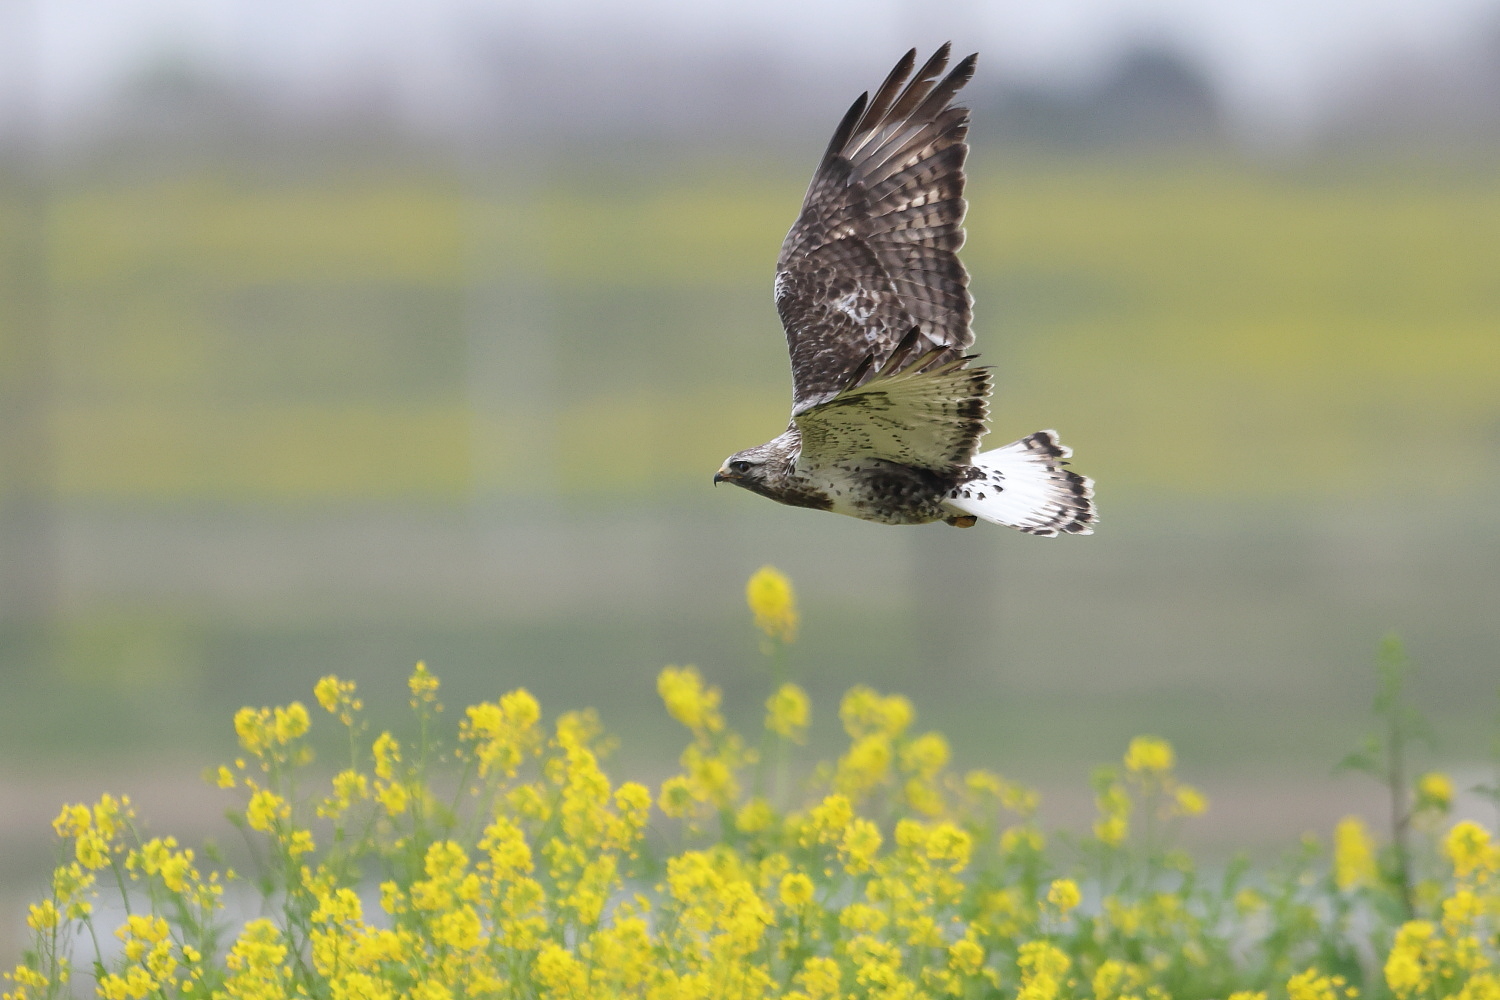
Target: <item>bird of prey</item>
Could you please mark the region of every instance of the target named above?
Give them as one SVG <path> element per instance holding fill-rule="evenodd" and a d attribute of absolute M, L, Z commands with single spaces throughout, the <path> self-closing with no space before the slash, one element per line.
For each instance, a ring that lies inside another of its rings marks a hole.
<path fill-rule="evenodd" d="M 913 74 L 916 50 L 907 51 L 872 97 L 863 93 L 846 112 L 815 172 L 798 217 L 781 247 L 774 289 L 792 360 L 793 406 L 787 430 L 765 444 L 730 455 L 714 477 L 782 503 L 834 512 L 884 524 L 944 523 L 967 528 L 982 519 L 1041 536 L 1091 533 L 1096 517 L 1091 480 L 1065 468 L 1070 453 L 1053 430 L 1040 431 L 997 449 L 977 451 L 986 427 L 991 382 L 989 369 L 970 365 L 972 299 L 958 251 L 962 244 L 969 109 L 951 103 L 973 75 L 978 54 L 962 59 L 945 76 L 951 47 L 946 43 Z"/>

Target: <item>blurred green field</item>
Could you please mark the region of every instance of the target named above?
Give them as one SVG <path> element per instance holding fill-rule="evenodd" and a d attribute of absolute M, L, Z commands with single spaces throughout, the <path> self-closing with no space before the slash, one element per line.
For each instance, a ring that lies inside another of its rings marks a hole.
<path fill-rule="evenodd" d="M 65 503 L 321 503 L 377 500 L 451 504 L 494 493 L 646 498 L 696 488 L 726 452 L 763 439 L 785 419 L 785 359 L 768 289 L 776 250 L 802 190 L 801 172 L 787 167 L 755 173 L 706 162 L 694 170 L 612 186 L 566 172 L 508 202 L 489 195 L 514 189 L 504 178 L 357 174 L 324 180 L 257 182 L 225 171 L 159 180 L 61 183 L 50 213 L 56 491 Z M 1458 498 L 1500 470 L 1500 180 L 1492 171 L 1257 167 L 1221 161 L 1007 161 L 976 153 L 966 260 L 974 278 L 979 350 L 998 370 L 997 434 L 1059 425 L 1109 499 L 1162 493 L 1214 498 Z M 476 350 L 540 369 L 518 394 L 471 376 Z"/>
<path fill-rule="evenodd" d="M 446 679 L 455 705 L 526 685 L 553 711 L 593 704 L 643 754 L 671 754 L 650 681 L 665 663 L 697 663 L 749 717 L 764 680 L 740 603 L 743 579 L 764 562 L 791 573 L 808 610 L 798 668 L 823 706 L 854 682 L 911 693 L 926 723 L 949 732 L 961 760 L 1041 781 L 1076 777 L 1139 731 L 1169 736 L 1193 766 L 1218 775 L 1321 775 L 1366 728 L 1370 656 L 1380 635 L 1399 629 L 1418 664 L 1418 695 L 1443 735 L 1437 756 L 1457 766 L 1483 758 L 1492 729 L 1500 575 L 1500 267 L 1500 175 L 1490 169 L 1329 163 L 1274 167 L 1207 158 L 1027 159 L 975 151 L 967 260 L 977 301 L 978 349 L 997 368 L 996 434 L 1058 427 L 1098 486 L 1104 521 L 1094 538 L 1047 541 L 999 531 L 895 530 L 784 508 L 707 483 L 725 454 L 771 436 L 787 416 L 787 362 L 769 291 L 776 251 L 805 183 L 804 164 L 695 160 L 659 173 L 638 164 L 515 174 L 358 168 L 277 177 L 244 170 L 59 175 L 48 194 L 40 301 L 48 366 L 43 419 L 3 425 L 8 434 L 44 428 L 47 538 L 7 574 L 53 601 L 43 630 L 0 624 L 0 748 L 15 774 L 95 773 L 103 757 L 141 774 L 229 753 L 233 709 L 288 698 L 331 670 L 388 691 L 423 657 Z M 837 731 L 828 714 L 815 721 L 814 742 Z"/>

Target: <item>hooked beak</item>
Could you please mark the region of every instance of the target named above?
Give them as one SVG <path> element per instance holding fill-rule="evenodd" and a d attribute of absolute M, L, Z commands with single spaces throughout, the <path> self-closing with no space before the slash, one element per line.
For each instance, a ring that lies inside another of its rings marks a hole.
<path fill-rule="evenodd" d="M 720 469 L 713 477 L 713 483 L 716 487 L 720 482 L 733 482 L 741 477 L 726 466 Z"/>

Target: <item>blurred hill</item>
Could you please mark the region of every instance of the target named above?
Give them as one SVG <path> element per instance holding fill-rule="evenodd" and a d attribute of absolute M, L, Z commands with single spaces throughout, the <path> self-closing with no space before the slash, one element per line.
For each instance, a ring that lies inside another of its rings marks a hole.
<path fill-rule="evenodd" d="M 0 77 L 0 152 L 39 139 L 72 162 L 144 148 L 166 159 L 219 153 L 264 160 L 279 151 L 296 162 L 328 150 L 361 151 L 383 161 L 397 154 L 470 158 L 539 147 L 643 156 L 679 148 L 750 146 L 788 156 L 821 139 L 856 92 L 877 83 L 902 45 L 831 49 L 817 56 L 756 36 L 671 46 L 633 32 L 611 34 L 598 27 L 561 35 L 531 25 L 483 20 L 438 42 L 393 43 L 360 61 L 319 67 L 287 58 L 267 61 L 252 33 L 231 58 L 204 45 L 165 42 L 136 48 L 107 85 L 96 81 L 85 97 L 62 90 L 42 50 L 24 41 L 44 29 L 11 19 L 10 46 L 17 53 Z M 1356 148 L 1375 154 L 1436 148 L 1487 149 L 1500 137 L 1500 12 L 1449 38 L 1392 43 L 1327 68 L 1297 121 L 1275 121 L 1275 112 L 1248 106 L 1244 81 L 1235 81 L 1202 50 L 1165 31 L 1125 31 L 1065 71 L 1029 66 L 999 52 L 983 51 L 979 76 L 966 95 L 976 112 L 977 138 L 1027 149 L 1228 148 L 1264 157 Z M 955 48 L 983 47 L 956 33 Z"/>

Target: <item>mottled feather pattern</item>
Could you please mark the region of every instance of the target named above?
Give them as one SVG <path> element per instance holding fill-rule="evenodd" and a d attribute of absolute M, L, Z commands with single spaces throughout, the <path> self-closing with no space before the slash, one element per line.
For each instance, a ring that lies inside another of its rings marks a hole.
<path fill-rule="evenodd" d="M 960 479 L 985 429 L 990 378 L 989 369 L 964 367 L 964 358 L 925 371 L 919 362 L 899 372 L 884 371 L 869 380 L 798 416 L 794 423 L 802 439 L 798 469 L 814 470 L 829 464 L 869 458 L 925 469 Z"/>
<path fill-rule="evenodd" d="M 972 77 L 975 57 L 965 59 L 944 77 L 950 47 L 944 46 L 913 75 L 914 50 L 901 60 L 872 99 L 863 94 L 845 116 L 807 192 L 801 214 L 785 240 L 778 264 L 777 305 L 787 334 L 792 363 L 796 413 L 833 397 L 869 353 L 881 362 L 914 325 L 921 333 L 924 348 L 946 347 L 953 358 L 973 341 L 968 276 L 955 254 L 963 242 L 963 167 L 967 152 L 968 110 L 948 105 L 955 93 Z M 869 307 L 856 316 L 843 306 L 852 296 Z"/>

